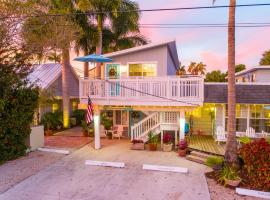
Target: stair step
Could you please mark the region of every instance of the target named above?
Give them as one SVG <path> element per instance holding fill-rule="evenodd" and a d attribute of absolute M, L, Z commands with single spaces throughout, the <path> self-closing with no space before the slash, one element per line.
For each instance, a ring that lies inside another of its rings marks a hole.
<path fill-rule="evenodd" d="M 192 161 L 202 164 L 205 164 L 206 160 L 206 158 L 203 158 L 191 155 L 186 156 L 186 159 Z"/>
<path fill-rule="evenodd" d="M 193 156 L 204 158 L 206 159 L 211 156 L 211 155 L 197 151 L 191 151 L 190 155 L 191 154 Z"/>

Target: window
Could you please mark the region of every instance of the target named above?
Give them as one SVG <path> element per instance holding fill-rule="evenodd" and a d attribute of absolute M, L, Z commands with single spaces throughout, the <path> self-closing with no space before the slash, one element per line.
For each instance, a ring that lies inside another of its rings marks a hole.
<path fill-rule="evenodd" d="M 139 63 L 137 64 L 129 64 L 129 76 L 142 76 L 147 77 L 156 76 L 157 74 L 157 65 L 153 63 Z"/>
<path fill-rule="evenodd" d="M 73 111 L 77 109 L 78 107 L 78 102 L 76 101 L 72 101 L 72 109 Z"/>
<path fill-rule="evenodd" d="M 236 131 L 241 132 L 245 132 L 247 128 L 247 123 L 248 109 L 247 105 L 243 105 L 237 104 L 236 107 Z M 226 105 L 226 114 L 225 129 L 227 130 L 228 111 L 228 105 Z"/>
<path fill-rule="evenodd" d="M 263 131 L 270 132 L 270 110 L 266 107 L 262 105 L 251 105 L 250 110 L 251 114 L 250 115 L 250 126 L 255 129 L 256 132 L 261 132 Z"/>

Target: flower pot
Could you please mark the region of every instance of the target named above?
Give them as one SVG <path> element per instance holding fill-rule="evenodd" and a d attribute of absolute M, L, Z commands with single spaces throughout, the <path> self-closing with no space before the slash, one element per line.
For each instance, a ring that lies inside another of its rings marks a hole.
<path fill-rule="evenodd" d="M 150 142 L 149 146 L 149 150 L 152 151 L 156 151 L 157 149 L 157 144 L 151 144 Z"/>
<path fill-rule="evenodd" d="M 51 136 L 52 134 L 52 130 L 45 130 L 45 136 Z"/>
<path fill-rule="evenodd" d="M 144 150 L 144 143 L 134 143 L 136 144 L 132 144 L 131 149 L 134 150 Z"/>
<path fill-rule="evenodd" d="M 172 151 L 172 144 L 163 144 L 163 150 L 164 152 L 168 152 Z"/>
<path fill-rule="evenodd" d="M 183 150 L 181 149 L 178 150 L 178 155 L 181 157 L 185 157 L 186 155 L 186 149 Z"/>
<path fill-rule="evenodd" d="M 241 180 L 240 178 L 239 178 L 235 180 L 230 180 L 225 178 L 225 185 L 229 185 L 235 187 L 236 187 L 240 184 Z"/>

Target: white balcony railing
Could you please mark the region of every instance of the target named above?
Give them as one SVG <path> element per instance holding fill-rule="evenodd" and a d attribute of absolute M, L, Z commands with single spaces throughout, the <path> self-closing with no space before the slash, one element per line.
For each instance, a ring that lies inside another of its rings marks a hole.
<path fill-rule="evenodd" d="M 87 99 L 88 94 L 94 102 L 101 105 L 133 105 L 137 103 L 135 102 L 140 102 L 140 105 L 167 105 L 171 106 L 176 105 L 191 105 L 202 104 L 203 100 L 204 92 L 204 83 L 202 78 L 198 77 L 190 77 L 180 78 L 175 76 L 167 77 L 127 78 L 103 80 L 93 79 L 95 80 L 80 80 L 80 99 L 82 100 Z"/>

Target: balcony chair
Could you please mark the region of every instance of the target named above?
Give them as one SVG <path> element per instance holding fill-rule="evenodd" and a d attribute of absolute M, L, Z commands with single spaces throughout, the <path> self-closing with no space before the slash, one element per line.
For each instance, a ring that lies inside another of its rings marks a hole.
<path fill-rule="evenodd" d="M 116 138 L 121 139 L 122 135 L 123 137 L 124 127 L 121 125 L 117 126 L 117 128 L 114 132 L 113 130 L 112 137 L 112 138 Z"/>
<path fill-rule="evenodd" d="M 252 127 L 248 127 L 246 131 L 245 136 L 249 137 L 250 138 L 256 138 L 256 134 L 254 129 Z"/>
<path fill-rule="evenodd" d="M 217 144 L 220 144 L 220 142 L 226 142 L 227 140 L 225 129 L 224 127 L 220 126 L 218 126 L 216 130 L 216 136 L 215 141 L 219 143 Z"/>

